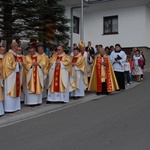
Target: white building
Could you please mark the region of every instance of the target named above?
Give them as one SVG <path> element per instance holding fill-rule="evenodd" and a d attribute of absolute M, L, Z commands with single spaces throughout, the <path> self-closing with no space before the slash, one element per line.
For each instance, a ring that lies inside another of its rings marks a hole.
<path fill-rule="evenodd" d="M 118 43 L 125 49 L 127 53 L 132 50 L 133 47 L 138 47 L 143 51 L 147 61 L 146 64 L 150 64 L 150 61 L 147 60 L 150 55 L 150 0 L 88 0 L 84 0 L 84 13 L 83 26 L 81 25 L 82 17 L 81 0 L 62 0 L 62 4 L 66 6 L 66 13 L 67 17 L 71 19 L 71 14 L 73 14 L 76 23 L 76 28 L 74 28 L 74 32 L 71 39 L 72 39 L 71 44 L 78 43 L 81 38 L 81 34 L 83 34 L 83 39 L 87 45 L 87 41 L 92 41 L 93 48 L 97 44 L 101 44 L 105 47 L 106 46 L 114 45 Z M 84 31 L 81 31 L 81 27 L 83 27 Z M 78 20 L 79 22 L 79 30 L 78 27 Z M 88 1 L 90 2 L 90 4 L 86 3 Z M 73 13 L 70 11 L 73 10 Z M 75 8 L 78 7 L 80 8 Z"/>

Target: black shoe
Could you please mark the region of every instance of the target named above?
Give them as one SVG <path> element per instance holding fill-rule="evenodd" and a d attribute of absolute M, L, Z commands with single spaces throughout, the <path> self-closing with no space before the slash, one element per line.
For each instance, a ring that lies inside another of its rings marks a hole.
<path fill-rule="evenodd" d="M 96 92 L 96 95 L 100 95 L 101 93 L 100 92 Z"/>
<path fill-rule="evenodd" d="M 65 104 L 67 102 L 62 101 L 58 103 L 62 104 Z"/>
<path fill-rule="evenodd" d="M 48 101 L 47 100 L 46 104 L 50 104 L 52 102 Z"/>
<path fill-rule="evenodd" d="M 74 100 L 78 100 L 80 98 L 78 97 L 74 97 Z"/>
<path fill-rule="evenodd" d="M 117 89 L 119 90 L 115 90 L 117 91 L 121 91 L 121 89 Z"/>

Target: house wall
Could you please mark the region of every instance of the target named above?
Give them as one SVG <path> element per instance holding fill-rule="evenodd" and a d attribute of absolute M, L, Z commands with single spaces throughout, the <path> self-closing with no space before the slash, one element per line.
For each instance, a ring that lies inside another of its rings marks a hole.
<path fill-rule="evenodd" d="M 148 43 L 147 41 L 146 43 L 145 29 L 146 25 L 148 27 L 146 24 L 146 19 L 150 20 L 150 18 L 146 17 L 146 8 L 145 6 L 141 6 L 139 7 L 135 7 L 118 9 L 112 10 L 100 11 L 96 12 L 88 13 L 85 14 L 85 23 L 84 21 L 85 28 L 84 35 L 86 44 L 90 39 L 92 41 L 93 45 L 93 46 L 97 44 L 103 44 L 104 46 L 108 46 L 113 45 L 117 43 L 120 43 L 122 47 L 142 47 L 149 46 Z M 113 15 L 118 15 L 118 30 L 119 34 L 111 35 L 103 35 L 103 17 L 108 16 L 115 16 Z M 148 37 L 148 32 L 147 35 Z"/>
<path fill-rule="evenodd" d="M 145 23 L 146 21 L 145 26 L 145 35 L 146 39 L 145 40 L 146 44 L 144 45 L 148 45 L 146 46 L 150 48 L 150 8 L 148 7 L 146 7 L 145 10 L 145 15 L 146 13 L 145 19 Z"/>
<path fill-rule="evenodd" d="M 84 41 L 87 43 L 90 39 L 92 42 L 94 47 L 97 44 L 103 44 L 104 46 L 108 46 L 113 45 L 117 43 L 119 43 L 124 47 L 150 47 L 150 8 L 149 8 L 145 6 L 140 6 L 138 7 L 133 7 L 117 9 L 112 10 L 98 11 L 96 12 L 84 13 Z M 103 17 L 108 16 L 115 16 L 113 15 L 118 15 L 118 30 L 119 34 L 111 35 L 103 35 Z M 80 34 L 77 34 L 73 33 L 73 43 L 78 43 L 80 39 Z M 67 6 L 69 7 L 66 7 L 66 16 L 71 19 L 71 7 Z M 73 13 L 75 17 L 76 16 L 80 18 L 80 13 L 79 9 L 75 9 Z"/>
<path fill-rule="evenodd" d="M 73 40 L 73 43 L 78 43 L 80 39 L 80 34 L 73 33 L 73 39 L 72 39 Z M 71 19 L 71 7 L 70 6 L 67 6 L 65 9 L 66 9 L 66 13 L 65 14 L 67 18 Z M 73 15 L 80 18 L 80 12 L 75 9 L 73 10 Z M 68 24 L 71 30 L 71 20 L 70 23 Z M 71 41 L 69 41 L 69 46 L 71 46 Z M 70 34 L 70 38 L 71 38 L 71 34 Z M 80 32 L 82 32 L 80 31 Z M 70 32 L 71 33 L 71 32 Z"/>
<path fill-rule="evenodd" d="M 146 13 L 145 18 L 145 45 L 148 47 L 144 48 L 140 48 L 140 50 L 142 50 L 145 57 L 146 61 L 145 69 L 150 68 L 150 58 L 149 60 L 150 56 L 150 8 L 146 7 L 145 8 L 145 15 Z"/>
<path fill-rule="evenodd" d="M 73 33 L 73 43 L 77 43 L 78 44 L 80 40 L 80 38 L 81 28 L 79 26 L 79 34 Z M 76 10 L 74 10 L 73 14 L 75 14 L 73 15 L 80 18 L 80 12 Z M 80 23 L 81 23 L 81 22 L 80 21 Z M 81 27 L 81 24 L 80 25 Z"/>
<path fill-rule="evenodd" d="M 142 50 L 145 56 L 146 60 L 146 64 L 145 68 L 149 68 L 150 66 L 150 59 L 149 61 L 150 55 L 150 8 L 145 6 L 138 6 L 140 7 L 135 7 L 125 8 L 110 10 L 101 11 L 86 13 L 84 13 L 84 40 L 87 46 L 87 44 L 88 40 L 92 41 L 93 48 L 96 44 L 103 44 L 104 48 L 106 46 L 115 45 L 116 43 L 120 43 L 122 47 L 132 50 L 133 47 L 137 47 L 141 50 Z M 113 15 L 118 15 L 118 28 L 119 34 L 113 35 L 103 35 L 103 17 L 108 16 L 115 16 Z M 73 34 L 73 43 L 78 43 L 80 39 L 80 34 Z M 80 12 L 77 8 L 77 10 L 74 10 L 74 15 L 80 18 Z M 70 12 L 71 14 L 70 7 L 68 7 L 66 13 L 69 19 L 71 17 Z"/>

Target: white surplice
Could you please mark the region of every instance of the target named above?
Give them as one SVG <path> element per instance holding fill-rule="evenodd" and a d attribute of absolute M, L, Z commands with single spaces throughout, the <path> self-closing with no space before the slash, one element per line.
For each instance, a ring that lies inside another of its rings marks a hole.
<path fill-rule="evenodd" d="M 65 103 L 69 102 L 69 92 L 73 91 L 75 89 L 71 87 L 70 84 L 74 79 L 71 77 L 68 71 L 62 63 L 63 62 L 60 62 L 61 64 L 60 63 L 61 67 L 61 72 L 63 85 L 65 86 L 66 90 L 65 92 L 50 92 L 48 89 L 48 92 L 47 101 L 54 102 L 67 102 Z M 54 76 L 55 67 L 56 63 L 54 63 L 50 69 L 49 72 L 49 82 L 48 87 L 50 86 L 53 80 Z"/>
<path fill-rule="evenodd" d="M 80 97 L 85 96 L 85 89 L 88 87 L 84 84 L 83 80 L 84 78 L 84 74 L 78 67 L 74 66 L 73 69 L 74 67 L 75 76 L 75 80 L 76 86 L 78 90 L 73 91 L 71 92 L 71 96 L 82 96 Z"/>
<path fill-rule="evenodd" d="M 22 82 L 22 80 L 24 73 L 22 64 L 20 62 L 20 82 L 21 80 L 20 85 L 21 83 L 23 90 L 22 88 L 20 100 L 22 102 L 24 102 L 25 97 L 25 93 L 24 88 L 25 86 Z M 20 55 L 17 55 L 17 57 L 21 57 L 18 59 L 22 60 L 20 59 L 24 56 Z"/>
<path fill-rule="evenodd" d="M 85 50 L 83 56 L 85 59 L 86 64 L 87 68 L 87 73 L 89 78 L 91 75 L 91 63 L 93 62 L 93 58 L 90 56 L 88 56 L 88 54 Z"/>
<path fill-rule="evenodd" d="M 42 99 L 45 99 L 47 96 L 48 90 L 47 92 L 48 79 L 48 75 L 44 74 L 44 89 L 42 93 Z"/>
<path fill-rule="evenodd" d="M 0 116 L 3 115 L 4 115 L 4 110 L 3 101 L 0 101 Z"/>
<path fill-rule="evenodd" d="M 20 102 L 20 97 L 16 97 L 14 98 L 7 95 L 11 92 L 11 91 L 15 84 L 16 80 L 16 72 L 19 72 L 19 66 L 18 62 L 15 69 L 4 81 L 4 111 L 7 112 L 13 112 L 17 111 L 21 109 Z"/>
<path fill-rule="evenodd" d="M 40 94 L 35 94 L 28 90 L 27 87 L 31 77 L 33 71 L 33 67 L 31 68 L 30 68 L 29 72 L 28 72 L 26 81 L 25 94 L 25 105 L 33 105 L 42 104 L 42 93 Z M 37 69 L 38 67 L 38 72 L 41 86 L 43 87 L 44 82 L 43 84 L 44 79 L 43 81 L 44 78 L 43 75 L 43 70 L 42 72 L 41 67 L 40 69 L 38 65 Z"/>

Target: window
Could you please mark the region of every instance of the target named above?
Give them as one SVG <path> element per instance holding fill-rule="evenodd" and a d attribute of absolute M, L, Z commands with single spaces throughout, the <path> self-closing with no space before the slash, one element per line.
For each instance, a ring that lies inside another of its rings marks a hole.
<path fill-rule="evenodd" d="M 75 16 L 73 18 L 73 24 L 74 22 L 73 27 L 73 31 L 74 33 L 79 34 L 79 18 Z"/>
<path fill-rule="evenodd" d="M 118 16 L 111 16 L 107 17 L 104 17 L 104 21 L 103 25 L 104 29 L 103 32 L 104 36 L 106 34 L 118 34 Z"/>

